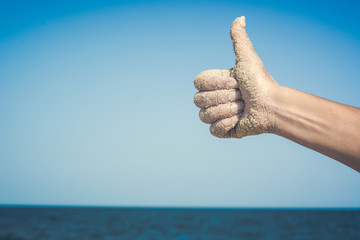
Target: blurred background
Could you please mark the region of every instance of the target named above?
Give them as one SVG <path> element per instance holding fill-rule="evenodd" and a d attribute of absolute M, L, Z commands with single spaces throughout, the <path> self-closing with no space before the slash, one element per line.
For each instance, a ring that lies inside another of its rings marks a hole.
<path fill-rule="evenodd" d="M 266 134 L 238 139 L 217 139 L 209 133 L 208 126 L 198 119 L 198 110 L 193 103 L 194 88 L 193 81 L 197 74 L 208 69 L 230 69 L 235 61 L 229 32 L 232 21 L 242 15 L 246 16 L 248 33 L 256 50 L 270 73 L 280 84 L 353 106 L 360 107 L 360 27 L 359 4 L 353 1 L 159 1 L 0 1 L 0 205 L 122 206 L 211 207 L 333 207 L 360 208 L 360 174 L 329 158 L 280 137 Z"/>

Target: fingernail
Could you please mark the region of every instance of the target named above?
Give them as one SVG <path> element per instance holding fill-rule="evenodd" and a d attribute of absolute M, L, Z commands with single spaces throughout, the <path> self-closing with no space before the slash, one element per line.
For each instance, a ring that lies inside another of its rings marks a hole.
<path fill-rule="evenodd" d="M 233 89 L 233 88 L 237 88 L 238 87 L 238 83 L 235 81 L 230 81 L 227 83 L 227 87 Z"/>
<path fill-rule="evenodd" d="M 231 109 L 234 113 L 238 113 L 239 111 L 239 107 L 238 103 L 234 103 L 233 105 L 232 103 Z"/>
<path fill-rule="evenodd" d="M 245 21 L 245 17 L 243 16 L 241 17 L 240 18 L 240 23 L 242 27 L 245 27 L 246 25 Z"/>
<path fill-rule="evenodd" d="M 231 92 L 228 97 L 230 101 L 235 101 L 236 99 L 236 92 Z"/>

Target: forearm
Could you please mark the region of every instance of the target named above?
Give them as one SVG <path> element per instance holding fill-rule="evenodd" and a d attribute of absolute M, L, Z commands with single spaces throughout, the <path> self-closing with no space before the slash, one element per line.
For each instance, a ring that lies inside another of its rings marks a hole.
<path fill-rule="evenodd" d="M 269 105 L 276 119 L 277 124 L 275 133 L 286 138 L 305 146 L 339 161 L 360 172 L 360 109 L 330 101 L 325 99 L 290 88 L 279 86 L 274 91 Z"/>

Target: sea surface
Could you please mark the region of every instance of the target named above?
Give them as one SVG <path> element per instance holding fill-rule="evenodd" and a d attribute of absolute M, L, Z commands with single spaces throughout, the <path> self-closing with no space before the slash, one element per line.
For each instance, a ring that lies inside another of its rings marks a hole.
<path fill-rule="evenodd" d="M 360 240 L 360 210 L 290 209 L 236 209 L 154 208 L 103 208 L 69 207 L 0 207 L 0 240 L 60 239 L 69 240 L 74 239 L 78 240 L 95 239 L 116 240 L 147 239 L 151 240 L 164 239 L 189 240 L 224 240 L 284 239 L 312 239 L 329 240 L 333 239 L 346 240 Z"/>

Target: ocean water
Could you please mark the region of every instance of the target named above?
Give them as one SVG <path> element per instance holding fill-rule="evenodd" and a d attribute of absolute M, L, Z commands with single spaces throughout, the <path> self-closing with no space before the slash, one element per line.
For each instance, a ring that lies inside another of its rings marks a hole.
<path fill-rule="evenodd" d="M 87 208 L 65 207 L 0 207 L 0 240 L 61 239 L 67 240 L 74 239 L 108 239 L 115 240 L 148 239 L 152 240 L 163 239 L 190 240 L 221 240 L 244 239 L 248 240 L 259 239 L 322 239 L 326 240 L 337 239 L 345 240 L 360 239 L 360 210 L 318 210 L 262 209 L 198 209 L 144 208 Z"/>

